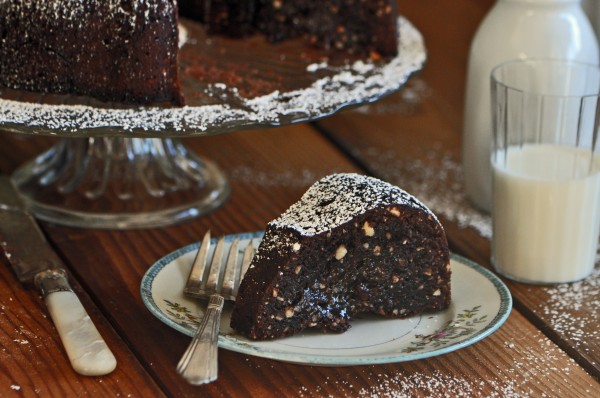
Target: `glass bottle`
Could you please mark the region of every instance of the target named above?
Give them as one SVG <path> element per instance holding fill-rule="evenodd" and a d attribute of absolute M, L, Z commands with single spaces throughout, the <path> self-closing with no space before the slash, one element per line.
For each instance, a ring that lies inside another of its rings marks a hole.
<path fill-rule="evenodd" d="M 536 58 L 570 59 L 595 64 L 599 62 L 598 42 L 593 29 L 581 6 L 581 0 L 498 0 L 480 24 L 472 42 L 469 57 L 462 143 L 462 158 L 467 196 L 476 207 L 489 213 L 491 205 L 491 168 L 490 164 L 491 136 L 490 74 L 494 66 L 513 59 Z"/>

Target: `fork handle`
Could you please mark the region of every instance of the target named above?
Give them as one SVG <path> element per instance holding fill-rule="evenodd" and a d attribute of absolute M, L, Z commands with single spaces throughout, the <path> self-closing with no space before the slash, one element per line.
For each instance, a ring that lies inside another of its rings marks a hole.
<path fill-rule="evenodd" d="M 177 366 L 177 372 L 191 384 L 198 385 L 209 383 L 217 379 L 218 371 L 218 337 L 221 314 L 224 302 L 224 298 L 217 294 L 212 294 L 210 298 L 207 310 L 191 342 Z"/>

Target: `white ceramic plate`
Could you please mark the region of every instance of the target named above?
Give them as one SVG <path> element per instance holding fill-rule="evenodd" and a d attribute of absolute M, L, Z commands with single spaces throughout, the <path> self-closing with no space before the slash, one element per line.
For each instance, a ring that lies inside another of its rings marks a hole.
<path fill-rule="evenodd" d="M 512 305 L 512 299 L 508 289 L 493 273 L 462 257 L 452 254 L 451 258 L 452 280 L 452 302 L 449 308 L 440 312 L 396 320 L 367 315 L 355 318 L 351 323 L 352 327 L 346 333 L 338 334 L 307 331 L 291 337 L 270 341 L 255 342 L 238 334 L 229 327 L 231 305 L 227 304 L 223 314 L 219 339 L 220 347 L 241 353 L 295 363 L 336 366 L 384 363 L 406 361 L 425 358 L 450 352 L 472 344 L 488 336 L 502 325 L 509 315 Z M 184 247 L 169 254 L 158 261 L 148 270 L 141 282 L 141 294 L 145 305 L 156 317 L 169 326 L 189 336 L 193 335 L 206 304 L 205 302 L 184 297 L 182 292 L 199 244 L 195 243 Z M 245 247 L 252 238 L 256 247 L 262 236 L 262 232 L 230 235 L 225 238 L 229 244 L 235 237 L 240 238 L 240 247 Z"/>

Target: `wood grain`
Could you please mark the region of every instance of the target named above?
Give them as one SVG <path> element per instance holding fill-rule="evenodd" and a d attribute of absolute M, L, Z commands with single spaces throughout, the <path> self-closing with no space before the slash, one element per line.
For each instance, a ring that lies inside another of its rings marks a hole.
<path fill-rule="evenodd" d="M 424 193 L 440 207 L 455 209 L 460 196 L 460 135 L 466 61 L 469 40 L 493 0 L 457 0 L 449 3 L 430 0 L 408 0 L 399 2 L 400 9 L 424 34 L 430 57 L 425 69 L 402 91 L 379 102 L 328 118 L 316 124 L 302 124 L 266 130 L 243 131 L 220 136 L 183 140 L 192 150 L 217 162 L 227 174 L 232 187 L 231 197 L 221 208 L 195 220 L 163 228 L 124 231 L 77 229 L 43 222 L 43 230 L 69 268 L 76 291 L 119 360 L 117 371 L 102 378 L 83 378 L 72 371 L 37 291 L 19 284 L 3 259 L 0 267 L 0 396 L 62 397 L 69 396 L 268 397 L 483 396 L 534 396 L 593 397 L 599 392 L 598 367 L 597 295 L 576 309 L 566 309 L 567 314 L 585 323 L 584 337 L 566 334 L 550 313 L 559 305 L 552 300 L 562 292 L 508 282 L 517 303 L 505 324 L 492 335 L 468 347 L 437 357 L 410 362 L 352 367 L 320 367 L 289 364 L 220 350 L 219 381 L 199 388 L 186 385 L 174 368 L 190 339 L 160 322 L 145 308 L 139 292 L 142 276 L 155 261 L 172 251 L 198 240 L 209 228 L 215 235 L 258 230 L 288 207 L 317 179 L 332 172 L 355 171 L 374 175 Z M 455 216 L 469 207 L 461 202 L 459 211 L 441 214 L 452 250 L 489 267 L 489 240 L 477 229 L 464 226 Z M 0 172 L 8 173 L 55 142 L 56 138 L 19 136 L 0 133 Z"/>
<path fill-rule="evenodd" d="M 81 377 L 72 369 L 59 337 L 42 299 L 37 291 L 30 286 L 22 285 L 13 274 L 7 261 L 2 257 L 0 263 L 0 369 L 0 396 L 52 396 L 56 397 L 81 396 L 128 396 L 134 394 L 142 394 L 146 396 L 162 396 L 163 392 L 145 370 L 144 366 L 132 352 L 77 283 L 75 279 L 71 278 L 75 290 L 98 329 L 117 358 L 118 365 L 116 370 L 109 375 L 101 377 Z"/>
<path fill-rule="evenodd" d="M 232 177 L 233 195 L 227 204 L 208 216 L 173 227 L 134 231 L 101 231 L 70 228 L 45 223 L 45 229 L 63 257 L 68 258 L 74 275 L 94 299 L 100 311 L 122 336 L 153 379 L 171 396 L 371 396 L 389 394 L 420 394 L 431 396 L 465 393 L 484 396 L 494 392 L 532 393 L 541 395 L 550 391 L 569 391 L 578 396 L 593 388 L 595 381 L 517 312 L 513 312 L 506 324 L 492 336 L 468 348 L 440 357 L 408 363 L 356 367 L 330 368 L 286 364 L 220 350 L 220 377 L 216 383 L 201 387 L 189 387 L 176 375 L 174 368 L 189 339 L 156 320 L 143 306 L 139 293 L 139 283 L 148 266 L 170 251 L 197 240 L 208 227 L 217 234 L 260 229 L 300 196 L 312 180 L 332 171 L 359 170 L 321 135 L 305 124 L 271 131 L 244 132 L 190 143 L 198 152 L 210 153 Z M 554 370 L 568 367 L 569 390 L 563 373 Z"/>

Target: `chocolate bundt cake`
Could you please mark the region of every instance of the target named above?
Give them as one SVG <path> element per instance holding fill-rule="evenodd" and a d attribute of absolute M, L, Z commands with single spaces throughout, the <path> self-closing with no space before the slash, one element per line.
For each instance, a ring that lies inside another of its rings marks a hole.
<path fill-rule="evenodd" d="M 178 75 L 178 8 L 183 16 L 203 23 L 210 34 L 220 34 L 235 37 L 242 37 L 258 32 L 274 42 L 303 35 L 313 45 L 328 49 L 345 51 L 374 58 L 395 55 L 397 51 L 397 14 L 395 0 L 147 0 L 0 0 L 0 87 L 39 92 L 86 95 L 102 100 L 129 103 L 183 105 Z"/>
<path fill-rule="evenodd" d="M 258 0 L 179 0 L 180 15 L 187 18 L 200 22 L 205 25 L 208 34 L 219 34 L 234 37 L 242 37 L 247 36 L 255 32 L 255 27 L 256 11 L 259 4 Z"/>
<path fill-rule="evenodd" d="M 178 48 L 177 8 L 175 0 L 105 0 L 101 1 L 91 0 L 10 0 L 0 2 L 0 86 L 23 90 L 57 93 L 73 93 L 90 96 L 102 100 L 132 103 L 166 102 L 180 105 L 182 100 L 179 87 L 177 58 Z"/>
<path fill-rule="evenodd" d="M 396 2 L 392 0 L 331 0 L 327 1 L 311 0 L 261 0 L 257 15 L 257 29 L 273 42 L 301 36 L 305 37 L 312 45 L 327 49 L 338 50 L 361 55 L 368 55 L 376 59 L 382 57 L 397 55 L 397 16 Z"/>
<path fill-rule="evenodd" d="M 326 49 L 339 50 L 362 55 L 369 55 L 377 58 L 397 55 L 397 9 L 395 0 L 246 0 L 242 1 L 232 0 L 180 0 L 179 4 L 181 15 L 204 23 L 210 34 L 220 34 L 236 37 L 243 37 L 257 32 L 266 36 L 269 41 L 274 42 L 303 36 L 312 45 Z"/>
<path fill-rule="evenodd" d="M 241 284 L 231 319 L 231 327 L 251 339 L 263 340 L 289 336 L 308 328 L 344 333 L 350 326 L 349 320 L 361 313 L 374 313 L 395 319 L 446 308 L 450 302 L 450 276 L 449 253 L 444 230 L 434 214 L 415 198 L 399 188 L 377 179 L 355 174 L 336 174 L 324 178 L 316 183 L 293 205 L 278 218 L 268 224 L 262 242 Z"/>

